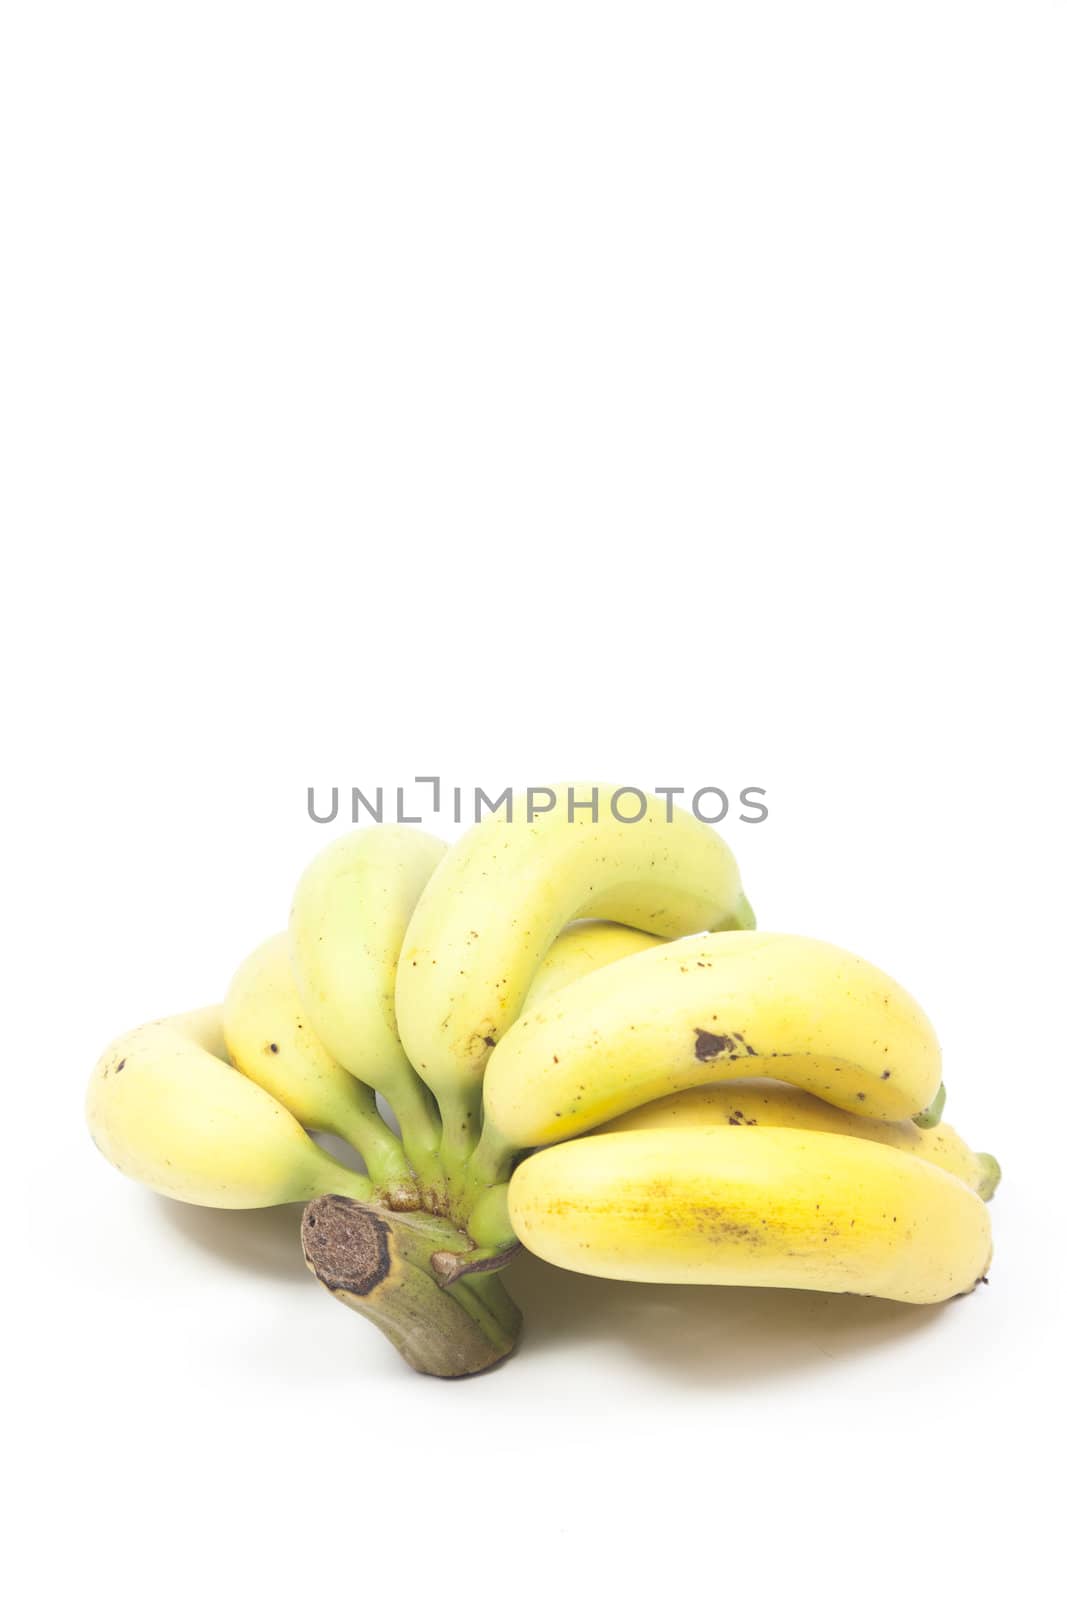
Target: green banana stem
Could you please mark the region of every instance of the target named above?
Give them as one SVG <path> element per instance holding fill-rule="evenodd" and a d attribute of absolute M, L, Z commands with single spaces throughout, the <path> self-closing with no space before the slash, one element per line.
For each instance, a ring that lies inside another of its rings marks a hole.
<path fill-rule="evenodd" d="M 941 1121 L 946 1101 L 946 1087 L 942 1082 L 932 1102 L 921 1112 L 915 1115 L 912 1120 L 919 1127 L 923 1129 L 929 1129 L 937 1126 Z"/>
<path fill-rule="evenodd" d="M 499 1272 L 514 1259 L 521 1247 L 511 1225 L 507 1199 L 508 1185 L 504 1183 L 487 1190 L 479 1197 L 471 1209 L 466 1231 L 475 1247 L 462 1252 L 446 1249 L 437 1250 L 431 1258 L 431 1265 L 439 1282 L 446 1286 L 468 1275 Z"/>
<path fill-rule="evenodd" d="M 522 1315 L 497 1285 L 487 1292 L 477 1283 L 458 1282 L 446 1289 L 435 1280 L 430 1261 L 438 1249 L 462 1245 L 465 1237 L 448 1222 L 421 1214 L 398 1216 L 338 1195 L 327 1195 L 306 1206 L 301 1230 L 305 1259 L 311 1271 L 336 1298 L 375 1323 L 416 1371 L 443 1377 L 463 1376 L 486 1370 L 508 1355 L 517 1341 Z"/>
<path fill-rule="evenodd" d="M 508 1292 L 500 1274 L 486 1273 L 458 1281 L 448 1290 L 455 1295 L 471 1294 L 483 1305 L 503 1330 L 511 1330 L 513 1338 L 517 1339 L 522 1324 L 522 1314 Z"/>
<path fill-rule="evenodd" d="M 379 1113 L 373 1088 L 352 1077 L 351 1091 L 334 1110 L 329 1121 L 324 1120 L 318 1130 L 332 1134 L 348 1143 L 363 1159 L 372 1182 L 385 1202 L 395 1210 L 413 1210 L 420 1204 L 419 1187 L 401 1142 Z"/>
<path fill-rule="evenodd" d="M 439 1091 L 437 1097 L 442 1123 L 440 1156 L 451 1194 L 458 1197 L 466 1190 L 468 1183 L 468 1165 L 477 1141 L 481 1118 L 481 1087 L 479 1082 L 461 1089 L 454 1089 L 449 1095 Z"/>
<path fill-rule="evenodd" d="M 491 1189 L 507 1181 L 518 1157 L 518 1152 L 508 1144 L 489 1122 L 483 1126 L 479 1141 L 466 1165 L 468 1191 L 480 1192 Z"/>
<path fill-rule="evenodd" d="M 332 1130 L 354 1147 L 363 1159 L 372 1182 L 388 1206 L 393 1210 L 406 1211 L 417 1209 L 420 1203 L 419 1185 L 400 1140 L 377 1113 L 373 1112 L 357 1122 L 353 1119 L 346 1127 Z"/>
<path fill-rule="evenodd" d="M 497 1275 L 469 1279 L 461 1278 L 449 1285 L 439 1287 L 453 1299 L 479 1328 L 489 1346 L 500 1352 L 498 1359 L 502 1359 L 514 1349 L 521 1331 L 522 1314 Z"/>
<path fill-rule="evenodd" d="M 471 1211 L 466 1230 L 476 1245 L 491 1250 L 505 1251 L 517 1242 L 510 1218 L 508 1204 L 508 1184 L 504 1182 L 490 1188 L 483 1193 Z"/>
<path fill-rule="evenodd" d="M 515 1259 L 522 1247 L 516 1239 L 508 1248 L 500 1250 L 490 1247 L 484 1247 L 460 1253 L 444 1250 L 435 1252 L 431 1259 L 431 1265 L 437 1282 L 445 1287 L 456 1284 L 469 1275 L 495 1274 L 501 1271 Z"/>
<path fill-rule="evenodd" d="M 325 1193 L 332 1192 L 359 1203 L 373 1203 L 377 1198 L 375 1185 L 369 1176 L 356 1172 L 336 1161 L 323 1150 L 319 1150 L 323 1165 L 321 1174 L 316 1175 L 316 1185 L 312 1193 L 320 1196 Z"/>
<path fill-rule="evenodd" d="M 439 1153 L 441 1141 L 441 1122 L 427 1090 L 410 1067 L 390 1083 L 386 1092 L 386 1098 L 396 1117 L 406 1158 L 420 1182 L 425 1202 L 430 1209 L 438 1212 L 444 1208 L 447 1190 L 445 1173 Z"/>

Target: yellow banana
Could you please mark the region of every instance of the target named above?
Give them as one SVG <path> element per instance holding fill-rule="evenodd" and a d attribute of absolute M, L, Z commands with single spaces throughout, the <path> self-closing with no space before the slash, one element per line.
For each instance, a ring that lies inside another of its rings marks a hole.
<path fill-rule="evenodd" d="M 298 993 L 316 1035 L 332 1059 L 385 1097 L 397 1118 L 409 1160 L 423 1183 L 428 1204 L 438 1204 L 443 1183 L 436 1153 L 440 1140 L 440 1122 L 423 1084 L 408 1062 L 398 1034 L 394 1002 L 397 962 L 407 925 L 422 891 L 447 848 L 442 842 L 409 826 L 378 826 L 343 836 L 320 853 L 304 873 L 296 889 L 289 924 L 289 947 Z"/>
<path fill-rule="evenodd" d="M 222 1024 L 223 1013 L 220 1005 L 213 1005 L 192 1010 L 164 1020 L 168 1025 L 178 1027 L 184 1036 L 227 1065 L 231 1065 Z"/>
<path fill-rule="evenodd" d="M 961 1180 L 910 1154 L 869 1140 L 789 1128 L 707 1127 L 600 1134 L 540 1151 L 518 1166 L 509 1189 L 509 1212 L 517 1236 L 530 1251 L 555 1265 L 596 1276 L 644 1282 L 771 1286 L 857 1293 L 916 1303 L 934 1303 L 968 1291 L 985 1275 L 992 1253 L 987 1207 Z"/>
<path fill-rule="evenodd" d="M 931 1024 L 912 997 L 877 968 L 835 946 L 792 935 L 726 931 L 686 939 L 628 957 L 575 982 L 520 1018 L 495 1050 L 485 1080 L 485 1129 L 473 1163 L 481 1181 L 501 1176 L 509 1152 L 569 1138 L 644 1103 L 687 1087 L 730 1078 L 772 1075 L 858 1114 L 897 1122 L 928 1105 L 940 1081 L 940 1050 Z"/>
<path fill-rule="evenodd" d="M 583 917 L 604 918 L 671 938 L 709 928 L 752 926 L 752 919 L 732 853 L 718 835 L 688 812 L 676 811 L 671 821 L 662 800 L 646 796 L 643 820 L 623 824 L 609 810 L 612 786 L 570 785 L 551 791 L 554 809 L 529 821 L 525 799 L 519 797 L 511 822 L 501 812 L 475 826 L 449 851 L 421 897 L 406 934 L 397 973 L 396 1008 L 401 1038 L 410 1060 L 435 1093 L 443 1114 L 445 1165 L 455 1171 L 468 1155 L 477 1129 L 481 1081 L 489 1056 L 520 1012 L 528 990 L 554 939 L 568 922 Z M 598 817 L 582 807 L 592 803 L 592 787 L 598 792 Z"/>
<path fill-rule="evenodd" d="M 288 935 L 282 933 L 263 943 L 246 959 L 233 978 L 223 1005 L 223 1031 L 227 1052 L 233 1065 L 279 1101 L 304 1127 L 332 1133 L 348 1141 L 364 1157 L 370 1176 L 393 1209 L 411 1209 L 419 1204 L 418 1190 L 400 1142 L 378 1114 L 373 1090 L 337 1064 L 319 1040 L 301 1004 L 290 960 Z"/>
<path fill-rule="evenodd" d="M 660 946 L 664 941 L 661 937 L 617 923 L 589 920 L 574 922 L 566 927 L 552 945 L 536 973 L 526 995 L 523 1011 L 534 1010 L 551 995 L 567 985 L 628 955 Z"/>
<path fill-rule="evenodd" d="M 973 1151 L 953 1128 L 943 1123 L 931 1129 L 921 1129 L 912 1121 L 886 1122 L 842 1110 L 802 1090 L 766 1079 L 707 1085 L 679 1092 L 630 1111 L 598 1128 L 603 1133 L 654 1129 L 671 1130 L 718 1126 L 748 1127 L 779 1127 L 836 1133 L 883 1143 L 916 1156 L 958 1177 L 985 1200 L 992 1199 L 1001 1173 L 994 1156 Z"/>
<path fill-rule="evenodd" d="M 95 1144 L 121 1172 L 170 1197 L 197 1204 L 223 1208 L 251 1208 L 301 1201 L 332 1192 L 365 1201 L 373 1196 L 372 1181 L 334 1161 L 311 1140 L 292 1115 L 272 1097 L 221 1058 L 221 1008 L 212 1008 L 144 1025 L 118 1038 L 104 1053 L 93 1072 L 88 1092 L 87 1119 Z"/>

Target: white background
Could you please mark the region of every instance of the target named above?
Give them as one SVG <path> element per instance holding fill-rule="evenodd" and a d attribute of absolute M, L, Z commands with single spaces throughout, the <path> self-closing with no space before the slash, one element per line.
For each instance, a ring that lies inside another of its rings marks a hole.
<path fill-rule="evenodd" d="M 4 521 L 12 539 L 4 601 L 8 721 L 6 1159 L 14 1237 L 7 1445 L 25 1489 L 23 1593 L 196 1594 L 706 1592 L 719 1595 L 1046 1592 L 1061 1518 L 1041 1443 L 1062 1400 L 1062 612 L 1053 562 L 1065 530 L 1067 12 L 1053 3 L 436 4 L 14 3 L 1 24 Z M 138 1192 L 96 1156 L 81 1121 L 87 1073 L 110 1036 L 144 1019 L 218 998 L 243 954 L 283 923 L 294 879 L 331 831 L 307 820 L 306 786 L 402 783 L 423 772 L 468 786 L 569 779 L 767 788 L 767 823 L 724 822 L 762 924 L 837 939 L 890 969 L 932 1012 L 945 1047 L 950 1122 L 1004 1163 L 990 1287 L 938 1310 L 798 1294 L 604 1285 L 527 1262 L 513 1272 L 528 1324 L 523 1353 L 493 1375 L 456 1385 L 415 1378 L 374 1330 L 329 1301 L 301 1265 L 295 1212 L 215 1215 Z"/>

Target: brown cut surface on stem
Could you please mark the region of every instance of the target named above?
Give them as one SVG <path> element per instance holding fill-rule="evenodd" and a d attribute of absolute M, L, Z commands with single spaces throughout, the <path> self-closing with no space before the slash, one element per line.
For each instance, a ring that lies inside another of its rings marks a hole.
<path fill-rule="evenodd" d="M 331 1291 L 342 1291 L 363 1299 L 388 1277 L 391 1262 L 389 1225 L 371 1210 L 343 1197 L 328 1195 L 311 1202 L 305 1209 L 302 1224 L 302 1243 L 307 1263 L 321 1283 Z"/>

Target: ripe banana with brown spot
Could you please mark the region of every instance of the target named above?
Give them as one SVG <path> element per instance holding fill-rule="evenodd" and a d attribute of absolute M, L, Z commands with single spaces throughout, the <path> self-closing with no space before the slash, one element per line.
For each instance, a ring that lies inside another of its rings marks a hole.
<path fill-rule="evenodd" d="M 224 1000 L 222 1020 L 226 1049 L 234 1066 L 279 1101 L 306 1128 L 333 1134 L 349 1142 L 365 1160 L 371 1179 L 392 1209 L 412 1209 L 419 1204 L 418 1187 L 398 1138 L 378 1114 L 374 1091 L 335 1061 L 318 1038 L 301 1004 L 290 960 L 288 936 L 284 932 L 262 943 L 238 968 Z"/>
<path fill-rule="evenodd" d="M 860 1115 L 902 1121 L 929 1104 L 940 1081 L 940 1050 L 931 1023 L 911 996 L 877 968 L 837 946 L 793 935 L 726 931 L 679 940 L 619 961 L 573 983 L 518 1019 L 494 1052 L 484 1085 L 485 1127 L 474 1165 L 479 1174 L 503 1176 L 510 1152 L 572 1137 L 653 1099 L 708 1082 L 748 1076 L 774 1076 Z"/>
<path fill-rule="evenodd" d="M 670 821 L 663 801 L 648 796 L 641 821 L 622 823 L 609 813 L 610 786 L 569 785 L 554 790 L 555 809 L 531 820 L 520 796 L 511 822 L 501 812 L 475 826 L 448 852 L 421 897 L 405 936 L 397 973 L 396 1006 L 400 1035 L 409 1058 L 436 1095 L 444 1121 L 443 1159 L 451 1172 L 459 1172 L 477 1134 L 482 1079 L 488 1060 L 520 1012 L 537 970 L 564 925 L 578 918 L 602 918 L 673 939 L 706 928 L 750 927 L 753 921 L 733 855 L 722 839 L 688 812 L 676 811 Z M 596 820 L 588 809 L 595 786 L 601 798 Z"/>
<path fill-rule="evenodd" d="M 602 1133 L 657 1129 L 670 1130 L 720 1126 L 743 1128 L 764 1126 L 836 1133 L 883 1143 L 932 1163 L 960 1179 L 987 1201 L 992 1198 L 1000 1178 L 1000 1165 L 991 1154 L 974 1152 L 951 1126 L 943 1123 L 929 1130 L 918 1127 L 913 1121 L 887 1122 L 847 1112 L 792 1086 L 769 1080 L 750 1080 L 708 1085 L 680 1092 L 637 1108 L 601 1126 Z"/>
<path fill-rule="evenodd" d="M 594 1135 L 537 1152 L 516 1168 L 508 1193 L 510 1220 L 519 1239 L 533 1253 L 558 1266 L 596 1276 L 642 1282 L 769 1286 L 855 1293 L 915 1303 L 934 1303 L 971 1290 L 987 1271 L 992 1252 L 988 1208 L 960 1179 L 913 1155 L 876 1142 L 824 1132 L 758 1126 L 644 1130 Z"/>
<path fill-rule="evenodd" d="M 91 1077 L 86 1107 L 90 1132 L 99 1149 L 122 1173 L 174 1199 L 220 1208 L 254 1208 L 307 1200 L 330 1192 L 363 1201 L 373 1198 L 372 1181 L 328 1157 L 311 1139 L 288 1110 L 224 1059 L 219 1006 L 146 1024 L 116 1039 L 102 1055 Z"/>
<path fill-rule="evenodd" d="M 410 1065 L 399 1037 L 394 999 L 398 958 L 409 921 L 422 892 L 446 850 L 442 841 L 409 826 L 380 826 L 343 835 L 315 857 L 296 887 L 289 924 L 289 947 L 298 994 L 316 1035 L 334 1061 L 385 1097 L 397 1118 L 406 1152 L 432 1206 L 443 1204 L 444 1182 L 437 1154 L 441 1133 L 439 1118 L 424 1085 Z"/>

